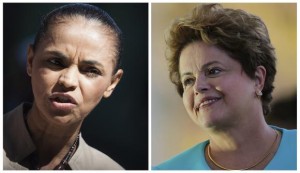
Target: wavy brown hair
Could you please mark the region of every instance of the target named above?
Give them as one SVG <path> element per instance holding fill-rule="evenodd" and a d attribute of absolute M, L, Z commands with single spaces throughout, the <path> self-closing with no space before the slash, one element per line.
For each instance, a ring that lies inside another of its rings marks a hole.
<path fill-rule="evenodd" d="M 276 71 L 276 58 L 274 48 L 271 43 L 266 25 L 264 23 L 259 17 L 239 9 L 232 9 L 224 8 L 219 4 L 206 4 L 195 8 L 189 16 L 183 18 L 179 18 L 174 21 L 167 37 L 167 45 L 168 47 L 167 58 L 169 65 L 169 73 L 171 81 L 174 83 L 181 98 L 183 94 L 183 87 L 180 79 L 179 68 L 179 59 L 181 52 L 185 46 L 194 41 L 201 41 L 206 44 L 213 45 L 223 50 L 232 58 L 241 64 L 242 67 L 245 72 L 251 79 L 255 79 L 255 71 L 258 66 L 264 66 L 266 70 L 266 76 L 264 88 L 262 89 L 263 94 L 261 97 L 264 116 L 270 114 L 270 103 L 272 99 L 272 92 L 274 88 L 273 84 Z"/>

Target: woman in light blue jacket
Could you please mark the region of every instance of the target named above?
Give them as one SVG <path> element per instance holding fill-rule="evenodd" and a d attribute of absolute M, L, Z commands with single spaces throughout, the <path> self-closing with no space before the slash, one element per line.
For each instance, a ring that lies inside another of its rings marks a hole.
<path fill-rule="evenodd" d="M 185 107 L 191 119 L 208 134 L 210 140 L 200 143 L 153 168 L 157 170 L 283 170 L 296 170 L 297 166 L 296 155 L 296 130 L 288 130 L 278 127 L 268 125 L 263 117 L 270 113 L 270 103 L 272 99 L 273 84 L 276 71 L 276 59 L 275 52 L 270 40 L 267 29 L 263 21 L 258 17 L 242 10 L 226 9 L 218 4 L 208 4 L 195 8 L 190 16 L 176 20 L 171 27 L 167 42 L 169 50 L 168 56 L 170 77 L 182 99 Z"/>

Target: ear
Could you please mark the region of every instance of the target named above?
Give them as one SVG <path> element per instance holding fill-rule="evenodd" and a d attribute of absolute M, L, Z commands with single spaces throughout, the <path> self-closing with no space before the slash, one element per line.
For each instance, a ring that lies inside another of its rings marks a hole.
<path fill-rule="evenodd" d="M 108 87 L 104 93 L 104 98 L 108 98 L 112 93 L 115 88 L 119 82 L 123 74 L 123 70 L 121 69 L 120 69 L 113 75 L 112 80 L 110 86 L 108 86 Z"/>
<path fill-rule="evenodd" d="M 34 56 L 34 53 L 32 45 L 29 45 L 28 49 L 27 50 L 27 60 L 26 65 L 27 73 L 30 77 L 32 73 L 32 64 Z"/>
<path fill-rule="evenodd" d="M 259 66 L 256 68 L 255 75 L 255 91 L 261 91 L 263 90 L 266 76 L 266 70 L 264 66 Z"/>

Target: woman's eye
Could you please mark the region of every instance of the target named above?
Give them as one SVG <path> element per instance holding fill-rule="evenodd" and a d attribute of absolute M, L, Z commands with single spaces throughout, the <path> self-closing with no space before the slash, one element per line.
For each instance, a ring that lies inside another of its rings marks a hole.
<path fill-rule="evenodd" d="M 207 69 L 206 74 L 206 76 L 208 76 L 211 77 L 209 76 L 213 77 L 219 74 L 222 70 L 219 68 L 209 68 L 211 69 Z"/>
<path fill-rule="evenodd" d="M 60 59 L 56 58 L 52 58 L 54 59 L 49 59 L 48 62 L 51 66 L 58 67 L 62 67 L 65 65 L 63 63 Z"/>
<path fill-rule="evenodd" d="M 89 77 L 96 77 L 102 74 L 101 71 L 94 67 L 89 67 L 84 69 L 83 68 L 83 73 L 87 75 Z"/>
<path fill-rule="evenodd" d="M 192 78 L 188 78 L 184 80 L 183 83 L 184 87 L 189 86 L 194 84 L 194 79 Z"/>

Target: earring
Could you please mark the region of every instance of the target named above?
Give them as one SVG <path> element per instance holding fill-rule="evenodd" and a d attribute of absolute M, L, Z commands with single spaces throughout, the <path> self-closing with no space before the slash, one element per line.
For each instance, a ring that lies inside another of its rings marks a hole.
<path fill-rule="evenodd" d="M 263 94 L 260 90 L 256 90 L 256 92 L 255 92 L 257 97 L 261 97 Z"/>

